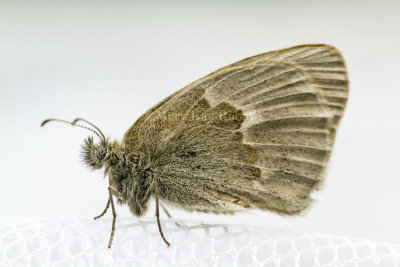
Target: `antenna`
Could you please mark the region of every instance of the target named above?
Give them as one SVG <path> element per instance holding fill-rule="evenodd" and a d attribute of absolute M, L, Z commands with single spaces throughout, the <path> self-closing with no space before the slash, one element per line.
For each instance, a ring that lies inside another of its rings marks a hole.
<path fill-rule="evenodd" d="M 106 141 L 106 139 L 104 135 L 99 128 L 90 122 L 82 118 L 76 118 L 72 123 L 72 125 L 77 125 L 75 124 L 79 121 L 81 121 L 85 122 L 95 128 L 100 134 L 103 138 L 104 144 Z"/>
<path fill-rule="evenodd" d="M 76 124 L 77 119 L 73 122 L 70 122 L 65 120 L 53 118 L 52 118 L 44 120 L 41 124 L 41 128 L 42 127 L 46 124 L 51 121 L 56 121 L 72 125 L 73 126 L 81 127 L 82 128 L 90 131 L 97 135 L 100 139 L 104 141 L 105 144 L 105 137 L 99 129 L 99 128 L 88 122 L 82 119 L 80 119 L 88 123 L 97 129 L 100 133 L 100 134 L 96 131 L 88 127 L 82 125 Z M 100 135 L 101 133 L 101 137 Z"/>

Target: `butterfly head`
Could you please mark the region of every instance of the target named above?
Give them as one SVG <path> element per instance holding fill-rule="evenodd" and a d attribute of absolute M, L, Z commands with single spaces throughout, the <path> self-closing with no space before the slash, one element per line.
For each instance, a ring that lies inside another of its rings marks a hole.
<path fill-rule="evenodd" d="M 58 119 L 48 119 L 42 122 L 41 126 L 42 126 L 51 121 L 56 121 L 65 123 L 82 128 L 86 129 L 92 132 L 99 137 L 99 142 L 95 142 L 92 136 L 89 136 L 84 142 L 81 147 L 81 154 L 83 163 L 90 168 L 94 170 L 102 168 L 102 167 L 111 164 L 106 164 L 111 160 L 111 156 L 115 150 L 117 146 L 117 142 L 111 142 L 107 137 L 106 139 L 104 135 L 99 128 L 85 119 L 78 118 L 71 122 L 67 121 Z M 82 121 L 88 124 L 90 127 L 77 124 L 78 121 Z"/>
<path fill-rule="evenodd" d="M 92 169 L 98 169 L 102 168 L 109 159 L 111 154 L 112 148 L 111 144 L 108 139 L 101 140 L 99 143 L 95 143 L 92 136 L 89 136 L 84 142 L 81 147 L 81 154 L 83 163 L 87 166 Z"/>

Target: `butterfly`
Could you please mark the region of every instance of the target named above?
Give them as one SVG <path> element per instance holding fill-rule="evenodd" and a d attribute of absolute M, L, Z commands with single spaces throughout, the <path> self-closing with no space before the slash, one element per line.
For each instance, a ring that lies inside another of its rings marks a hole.
<path fill-rule="evenodd" d="M 50 121 L 60 121 L 91 130 L 99 139 L 96 143 L 91 135 L 82 144 L 82 160 L 91 169 L 103 169 L 109 180 L 109 197 L 105 210 L 96 219 L 104 215 L 111 205 L 113 216 L 113 222 L 109 244 L 110 248 L 114 236 L 116 216 L 114 196 L 118 203 L 127 205 L 134 216 L 142 216 L 148 208 L 150 199 L 155 198 L 157 222 L 162 239 L 169 244 L 163 233 L 160 221 L 159 208 L 164 205 L 181 208 L 187 211 L 205 212 L 219 214 L 231 214 L 249 209 L 268 210 L 282 214 L 298 214 L 308 207 L 311 201 L 310 193 L 321 184 L 334 142 L 336 132 L 347 102 L 348 92 L 348 79 L 344 60 L 336 48 L 323 44 L 307 44 L 262 54 L 247 58 L 217 70 L 174 93 L 157 104 L 141 116 L 126 132 L 121 142 L 110 140 L 95 125 L 84 119 L 78 118 L 72 122 L 56 119 L 45 120 L 42 125 Z"/>

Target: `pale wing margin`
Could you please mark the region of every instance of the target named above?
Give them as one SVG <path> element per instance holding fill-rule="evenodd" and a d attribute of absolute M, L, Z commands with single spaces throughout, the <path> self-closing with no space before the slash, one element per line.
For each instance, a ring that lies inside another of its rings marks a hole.
<path fill-rule="evenodd" d="M 235 63 L 228 67 L 244 66 L 254 66 L 254 71 L 264 65 L 269 66 L 271 74 L 257 83 L 240 89 L 228 87 L 223 90 L 215 88 L 207 92 L 206 98 L 215 104 L 225 101 L 242 110 L 246 118 L 239 130 L 244 136 L 244 143 L 251 146 L 257 150 L 259 159 L 255 165 L 261 169 L 261 177 L 257 182 L 257 189 L 262 183 L 262 189 L 257 194 L 266 196 L 264 205 L 257 205 L 258 208 L 274 209 L 279 212 L 291 214 L 301 212 L 310 204 L 310 192 L 316 188 L 322 180 L 334 141 L 336 131 L 346 105 L 348 94 L 348 79 L 344 61 L 337 49 L 326 45 L 305 45 L 259 55 Z"/>

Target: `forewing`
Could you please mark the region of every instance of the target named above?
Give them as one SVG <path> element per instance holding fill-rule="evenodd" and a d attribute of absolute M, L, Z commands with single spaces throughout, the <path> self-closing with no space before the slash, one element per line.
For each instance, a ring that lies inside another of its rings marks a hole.
<path fill-rule="evenodd" d="M 251 57 L 230 65 L 208 75 L 177 92 L 143 115 L 126 133 L 124 140 L 126 152 L 140 150 L 149 156 L 148 162 L 155 173 L 162 201 L 190 210 L 220 213 L 230 213 L 248 208 L 270 209 L 282 213 L 292 214 L 300 212 L 310 204 L 310 193 L 322 180 L 325 168 L 334 142 L 335 133 L 346 103 L 348 92 L 348 81 L 343 59 L 335 48 L 325 45 L 304 45 Z"/>

